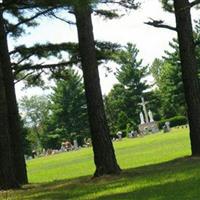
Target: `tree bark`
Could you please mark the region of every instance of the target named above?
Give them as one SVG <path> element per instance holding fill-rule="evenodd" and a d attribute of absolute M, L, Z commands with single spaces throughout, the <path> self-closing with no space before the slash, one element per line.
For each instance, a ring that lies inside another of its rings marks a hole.
<path fill-rule="evenodd" d="M 121 172 L 120 168 L 117 163 L 112 142 L 109 135 L 109 129 L 107 124 L 101 90 L 99 77 L 98 66 L 96 56 L 94 40 L 92 23 L 91 16 L 91 8 L 87 5 L 83 5 L 74 9 L 76 18 L 78 35 L 79 41 L 79 49 L 81 58 L 85 89 L 88 111 L 90 127 L 94 156 L 94 161 L 96 166 L 96 170 L 94 174 L 95 177 L 101 176 L 107 174 L 117 174 Z"/>
<path fill-rule="evenodd" d="M 21 135 L 21 131 L 20 122 L 17 103 L 16 99 L 13 74 L 11 67 L 11 64 L 9 54 L 7 40 L 5 32 L 5 29 L 3 15 L 2 11 L 0 11 L 0 61 L 2 65 L 2 71 L 4 79 L 4 83 L 5 87 L 6 95 L 8 110 L 9 130 L 11 141 L 12 154 L 14 166 L 15 174 L 17 181 L 21 184 L 25 184 L 28 182 L 27 179 L 27 175 L 25 161 L 23 150 Z"/>
<path fill-rule="evenodd" d="M 16 180 L 14 172 L 14 168 L 12 160 L 11 145 L 10 141 L 9 128 L 7 112 L 6 96 L 4 84 L 2 69 L 2 66 L 0 62 L 0 190 L 10 189 L 12 188 L 16 188 L 19 186 Z"/>
<path fill-rule="evenodd" d="M 195 46 L 193 37 L 193 33 L 189 1 L 187 0 L 174 0 L 174 4 L 176 20 L 178 36 L 180 53 L 182 72 L 182 76 L 187 107 L 190 131 L 190 138 L 191 142 L 192 156 L 200 156 L 200 90 L 198 76 L 197 67 L 198 69 L 197 60 L 195 54 Z"/>

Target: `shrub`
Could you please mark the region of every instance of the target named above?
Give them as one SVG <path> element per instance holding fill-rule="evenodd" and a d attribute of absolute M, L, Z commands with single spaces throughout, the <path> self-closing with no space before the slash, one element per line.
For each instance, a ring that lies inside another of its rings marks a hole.
<path fill-rule="evenodd" d="M 163 120 L 162 120 L 158 122 L 159 129 L 162 129 L 163 125 L 164 127 L 165 122 L 170 122 L 170 127 L 173 127 L 187 124 L 188 122 L 186 117 L 184 116 L 176 116 L 171 118 Z"/>

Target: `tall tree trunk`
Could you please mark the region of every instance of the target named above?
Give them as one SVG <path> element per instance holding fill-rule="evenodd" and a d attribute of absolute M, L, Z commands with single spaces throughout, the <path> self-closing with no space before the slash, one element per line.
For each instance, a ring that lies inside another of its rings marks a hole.
<path fill-rule="evenodd" d="M 114 149 L 109 134 L 109 129 L 107 124 L 101 90 L 99 77 L 98 66 L 96 56 L 94 40 L 92 23 L 91 16 L 91 8 L 87 5 L 83 5 L 75 8 L 75 12 L 79 42 L 79 48 L 81 57 L 83 74 L 84 80 L 87 103 L 89 119 L 91 135 L 93 147 L 94 157 L 94 161 L 96 166 L 96 170 L 94 174 L 95 177 L 101 176 L 107 174 L 117 174 L 120 172 L 120 168 L 117 163 L 115 156 Z"/>
<path fill-rule="evenodd" d="M 1 62 L 0 65 L 0 190 L 5 189 L 10 189 L 17 188 L 18 184 L 16 180 L 14 172 L 14 168 L 12 160 L 11 145 L 10 141 L 9 128 L 7 112 L 7 107 L 5 90 Z"/>
<path fill-rule="evenodd" d="M 193 36 L 193 32 L 191 18 L 189 0 L 174 0 L 174 4 L 176 19 L 177 28 L 179 44 L 182 70 L 182 75 L 184 87 L 185 96 L 187 105 L 190 130 L 190 136 L 192 152 L 192 156 L 200 156 L 200 90 L 198 77 L 197 66 L 198 68 L 197 61 L 195 54 L 195 48 Z"/>
<path fill-rule="evenodd" d="M 13 161 L 15 168 L 15 175 L 17 180 L 20 184 L 24 184 L 28 182 L 27 179 L 27 175 L 25 161 L 23 150 L 21 135 L 21 131 L 20 122 L 17 103 L 16 98 L 14 84 L 14 80 L 12 71 L 11 66 L 10 58 L 8 49 L 7 38 L 6 38 L 4 22 L 3 15 L 2 11 L 0 11 L 0 61 L 2 65 L 2 70 L 3 74 L 6 93 L 6 96 L 8 108 L 9 130 L 10 134 L 12 151 Z"/>

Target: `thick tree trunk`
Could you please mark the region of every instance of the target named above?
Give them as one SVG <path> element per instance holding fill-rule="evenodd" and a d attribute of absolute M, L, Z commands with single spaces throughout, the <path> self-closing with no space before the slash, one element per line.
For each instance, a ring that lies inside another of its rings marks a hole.
<path fill-rule="evenodd" d="M 12 151 L 13 161 L 15 168 L 15 175 L 17 180 L 20 184 L 24 184 L 27 183 L 27 175 L 25 162 L 22 143 L 21 136 L 21 131 L 20 122 L 17 104 L 14 85 L 14 81 L 9 54 L 6 35 L 5 30 L 3 16 L 2 12 L 0 12 L 0 61 L 2 65 L 2 70 L 4 78 L 4 82 L 5 86 L 7 103 L 8 107 L 9 131 L 11 140 L 11 145 Z"/>
<path fill-rule="evenodd" d="M 188 115 L 190 130 L 190 136 L 192 152 L 192 156 L 200 156 L 200 90 L 197 69 L 197 61 L 195 55 L 195 47 L 194 43 L 192 26 L 190 10 L 190 6 L 188 0 L 174 0 L 174 6 L 175 10 L 176 20 L 178 35 L 181 63 L 182 69 L 182 73 L 185 95 L 188 111 Z"/>
<path fill-rule="evenodd" d="M 81 57 L 83 74 L 85 87 L 88 110 L 90 126 L 94 155 L 94 161 L 96 166 L 95 177 L 101 176 L 107 174 L 117 174 L 120 172 L 120 168 L 117 163 L 115 156 L 114 150 L 109 134 L 109 130 L 105 114 L 102 96 L 99 77 L 98 67 L 96 57 L 91 16 L 91 11 L 89 7 L 85 5 L 80 8 L 75 8 L 75 14 L 77 23 L 77 27 L 79 40 L 79 48 Z"/>
<path fill-rule="evenodd" d="M 18 184 L 16 180 L 14 172 L 14 168 L 12 160 L 11 145 L 10 141 L 9 128 L 7 112 L 6 96 L 5 91 L 3 76 L 2 71 L 2 66 L 0 62 L 0 190 L 10 189 L 13 188 L 17 188 Z"/>

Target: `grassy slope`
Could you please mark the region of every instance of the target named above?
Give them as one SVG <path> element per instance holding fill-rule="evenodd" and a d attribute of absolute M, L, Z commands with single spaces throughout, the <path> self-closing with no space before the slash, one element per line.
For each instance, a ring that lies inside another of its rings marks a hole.
<path fill-rule="evenodd" d="M 1 194 L 0 197 L 5 197 L 7 194 L 9 199 L 45 200 L 86 199 L 90 200 L 95 199 L 107 199 L 114 200 L 123 199 L 156 200 L 199 199 L 200 193 L 198 186 L 200 182 L 200 159 L 180 158 L 190 155 L 189 138 L 186 129 L 174 129 L 171 133 L 150 135 L 142 138 L 132 139 L 127 139 L 119 142 L 115 142 L 115 147 L 118 160 L 121 168 L 125 169 L 121 175 L 117 177 L 106 177 L 96 180 L 91 180 L 89 175 L 93 173 L 94 169 L 92 156 L 92 152 L 90 148 L 81 150 L 76 152 L 65 153 L 48 157 L 32 160 L 28 162 L 29 181 L 36 184 L 25 186 L 23 190 Z"/>

